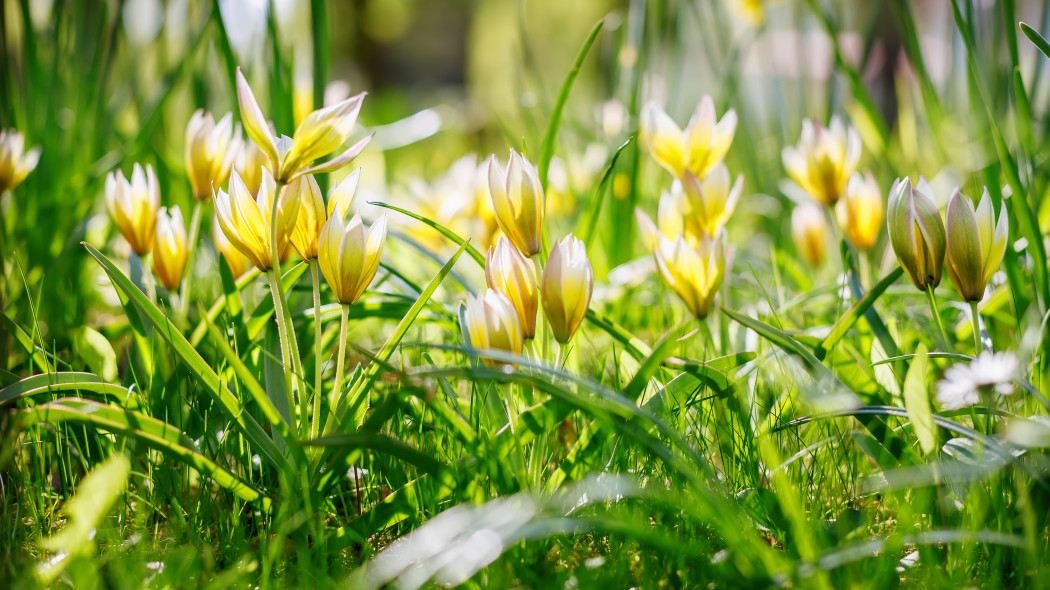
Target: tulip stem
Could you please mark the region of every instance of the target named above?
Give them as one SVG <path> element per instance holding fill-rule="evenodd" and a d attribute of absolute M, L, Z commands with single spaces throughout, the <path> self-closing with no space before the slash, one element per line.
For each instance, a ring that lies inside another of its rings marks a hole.
<path fill-rule="evenodd" d="M 277 270 L 272 269 L 267 273 L 275 310 L 283 364 L 284 366 L 285 386 L 289 415 L 294 421 L 296 413 L 294 395 L 291 385 L 291 374 L 295 372 L 290 360 L 289 341 L 286 333 L 288 325 L 285 321 L 285 312 L 282 299 L 279 294 L 280 279 Z"/>
<path fill-rule="evenodd" d="M 320 411 L 322 384 L 322 359 L 323 351 L 321 314 L 321 306 L 318 263 L 316 259 L 310 259 L 309 264 L 311 271 L 314 307 L 315 347 L 315 382 L 313 398 L 313 414 L 311 426 L 311 439 L 316 439 L 319 433 Z"/>
<path fill-rule="evenodd" d="M 186 246 L 187 250 L 184 276 L 179 297 L 180 305 L 178 309 L 180 316 L 184 318 L 187 316 L 191 285 L 193 277 L 193 268 L 199 235 L 202 211 L 202 202 L 194 199 L 194 205 L 191 217 L 188 240 Z"/>
<path fill-rule="evenodd" d="M 970 304 L 972 319 L 972 324 L 974 337 L 975 353 L 975 357 L 980 355 L 983 350 L 980 323 L 980 318 L 977 301 L 971 301 Z"/>
<path fill-rule="evenodd" d="M 928 287 L 925 291 L 927 295 L 932 314 L 938 328 L 944 352 L 951 352 L 948 339 L 938 309 L 934 294 L 934 290 L 932 287 Z"/>
<path fill-rule="evenodd" d="M 277 240 L 277 216 L 278 204 L 284 191 L 288 184 L 277 180 L 275 192 L 271 205 L 269 222 L 271 267 L 275 279 L 271 284 L 275 310 L 279 324 L 279 332 L 282 343 L 282 352 L 286 355 L 284 359 L 286 370 L 291 373 L 289 395 L 294 400 L 294 392 L 302 389 L 299 377 L 302 371 L 294 329 L 294 325 L 287 311 L 286 302 L 286 297 L 280 277 L 280 263 Z M 296 414 L 296 407 L 292 404 L 289 409 L 292 414 Z"/>
<path fill-rule="evenodd" d="M 341 304 L 341 314 L 339 340 L 339 350 L 337 358 L 336 373 L 332 396 L 330 411 L 334 417 L 339 402 L 344 370 L 344 361 L 347 337 L 349 314 L 349 304 Z M 325 431 L 329 430 L 326 425 Z"/>

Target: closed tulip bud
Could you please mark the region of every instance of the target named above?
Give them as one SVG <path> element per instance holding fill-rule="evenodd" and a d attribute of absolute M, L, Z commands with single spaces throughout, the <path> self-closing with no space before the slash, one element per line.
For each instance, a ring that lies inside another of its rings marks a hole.
<path fill-rule="evenodd" d="M 224 258 L 231 272 L 231 274 L 235 279 L 243 275 L 248 269 L 249 262 L 246 256 L 237 249 L 231 243 L 226 237 L 220 226 L 217 216 L 212 216 L 212 229 L 211 234 L 216 251 Z"/>
<path fill-rule="evenodd" d="M 156 216 L 160 203 L 159 186 L 152 167 L 148 165 L 144 168 L 135 163 L 130 183 L 120 171 L 110 172 L 106 179 L 105 191 L 108 208 L 119 229 L 135 253 L 140 256 L 144 256 L 151 250 L 156 224 Z"/>
<path fill-rule="evenodd" d="M 876 242 L 882 227 L 883 215 L 883 204 L 879 188 L 870 172 L 863 175 L 854 172 L 847 186 L 846 195 L 836 204 L 836 215 L 838 223 L 854 246 L 862 250 L 869 250 Z"/>
<path fill-rule="evenodd" d="M 496 220 L 500 228 L 514 246 L 527 257 L 540 253 L 545 206 L 544 192 L 535 169 L 531 163 L 512 149 L 506 173 L 501 170 L 494 156 L 490 157 L 488 170 L 490 195 Z"/>
<path fill-rule="evenodd" d="M 295 223 L 291 238 L 293 246 L 303 259 L 308 261 L 318 257 L 318 242 L 321 231 L 327 219 L 325 203 L 318 184 L 313 175 L 303 175 L 292 181 L 286 189 L 300 202 L 297 219 Z"/>
<path fill-rule="evenodd" d="M 683 173 L 681 184 L 689 203 L 689 214 L 685 220 L 686 233 L 697 235 L 701 233 L 713 238 L 725 224 L 734 211 L 742 190 L 742 176 L 738 176 L 735 182 L 731 183 L 730 173 L 724 164 L 717 164 L 702 180 L 688 170 Z"/>
<path fill-rule="evenodd" d="M 795 147 L 785 147 L 782 153 L 783 164 L 792 180 L 822 204 L 832 206 L 846 193 L 848 180 L 856 169 L 860 159 L 862 146 L 859 134 L 852 125 L 847 127 L 837 116 L 833 116 L 829 127 L 825 128 L 820 122 L 804 121 L 799 142 Z"/>
<path fill-rule="evenodd" d="M 152 251 L 152 263 L 154 274 L 162 285 L 170 291 L 176 291 L 180 284 L 187 258 L 187 234 L 183 218 L 180 209 L 176 206 L 170 209 L 162 207 L 158 212 Z"/>
<path fill-rule="evenodd" d="M 891 190 L 888 206 L 888 231 L 890 242 L 898 261 L 916 287 L 921 291 L 938 287 L 941 280 L 942 270 L 946 249 L 946 234 L 939 210 L 935 204 L 925 179 L 921 177 L 917 186 L 913 186 L 908 177 L 896 182 Z"/>
<path fill-rule="evenodd" d="M 582 323 L 588 309 L 592 294 L 594 281 L 593 270 L 582 241 L 570 234 L 556 243 L 552 248 L 541 277 L 540 294 L 544 311 L 556 340 L 563 345 L 569 341 Z"/>
<path fill-rule="evenodd" d="M 1001 209 L 997 222 L 987 188 L 986 188 L 975 211 L 971 200 L 956 190 L 948 204 L 946 218 L 946 251 L 945 264 L 950 278 L 962 298 L 969 302 L 980 301 L 992 276 L 996 272 L 1004 258 L 1008 234 L 1008 219 L 1004 200 L 1001 204 Z"/>
<path fill-rule="evenodd" d="M 494 248 L 489 246 L 485 268 L 486 279 L 489 287 L 505 295 L 512 303 L 518 315 L 524 339 L 532 339 L 535 335 L 539 299 L 535 265 L 532 261 L 515 248 L 502 236 Z"/>
<path fill-rule="evenodd" d="M 387 219 L 385 213 L 366 231 L 359 214 L 355 214 L 353 218 L 347 222 L 342 215 L 333 215 L 325 224 L 320 235 L 318 257 L 320 268 L 336 299 L 343 304 L 352 304 L 359 300 L 376 275 L 386 236 Z"/>
<path fill-rule="evenodd" d="M 185 159 L 193 196 L 198 200 L 206 200 L 211 198 L 213 186 L 218 187 L 225 183 L 229 175 L 233 162 L 239 151 L 240 136 L 239 127 L 235 130 L 232 121 L 232 115 L 228 113 L 215 123 L 212 115 L 202 110 L 196 110 L 186 128 Z"/>
<path fill-rule="evenodd" d="M 798 252 L 806 262 L 814 266 L 822 264 L 825 255 L 827 227 L 823 210 L 815 204 L 807 202 L 796 206 L 792 213 L 791 226 L 793 239 Z"/>
<path fill-rule="evenodd" d="M 262 182 L 264 171 L 272 176 L 273 172 L 271 162 L 258 146 L 252 141 L 241 141 L 239 150 L 235 159 L 233 168 L 241 178 L 252 195 L 257 195 Z"/>
<path fill-rule="evenodd" d="M 37 166 L 41 152 L 40 147 L 35 147 L 26 152 L 24 142 L 24 136 L 20 133 L 13 129 L 0 131 L 0 197 L 22 183 L 28 175 Z"/>
<path fill-rule="evenodd" d="M 737 117 L 734 110 L 728 110 L 720 120 L 716 120 L 714 103 L 709 95 L 704 95 L 698 105 L 684 131 L 659 107 L 654 103 L 647 104 L 641 115 L 641 141 L 658 163 L 677 177 L 681 177 L 686 169 L 698 178 L 702 178 L 723 160 L 733 140 L 737 123 Z"/>
<path fill-rule="evenodd" d="M 229 194 L 221 190 L 214 196 L 215 208 L 220 227 L 233 246 L 243 253 L 256 267 L 265 272 L 272 268 L 270 249 L 270 218 L 273 199 L 278 198 L 276 222 L 277 251 L 283 253 L 288 246 L 298 213 L 299 201 L 291 190 L 283 190 L 278 196 L 275 180 L 265 171 L 258 195 L 254 200 L 244 183 L 236 173 L 231 174 Z"/>
<path fill-rule="evenodd" d="M 703 319 L 708 315 L 723 281 L 726 257 L 725 248 L 725 233 L 723 229 L 715 238 L 704 236 L 694 246 L 689 244 L 683 236 L 679 236 L 673 241 L 662 237 L 654 251 L 654 256 L 658 270 L 665 282 L 681 299 L 696 318 Z"/>
<path fill-rule="evenodd" d="M 523 344 L 523 337 L 516 309 L 510 300 L 503 294 L 493 289 L 487 289 L 476 295 L 468 295 L 460 315 L 463 337 L 467 346 L 475 350 L 501 350 L 517 355 L 521 355 Z M 482 356 L 483 362 L 490 367 L 498 363 L 491 359 Z"/>

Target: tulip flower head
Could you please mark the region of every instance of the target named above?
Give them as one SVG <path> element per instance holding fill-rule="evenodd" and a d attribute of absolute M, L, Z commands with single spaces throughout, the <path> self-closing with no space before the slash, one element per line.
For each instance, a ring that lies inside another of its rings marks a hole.
<path fill-rule="evenodd" d="M 154 274 L 162 285 L 170 291 L 176 291 L 180 284 L 187 258 L 187 235 L 183 217 L 179 208 L 175 206 L 170 209 L 163 207 L 158 210 L 152 249 L 152 263 Z"/>
<path fill-rule="evenodd" d="M 814 266 L 819 266 L 824 261 L 826 245 L 827 225 L 822 208 L 811 202 L 806 202 L 795 207 L 792 213 L 791 225 L 792 237 L 798 252 L 807 263 Z"/>
<path fill-rule="evenodd" d="M 40 147 L 35 147 L 26 152 L 24 138 L 22 134 L 13 129 L 0 130 L 0 197 L 22 183 L 28 175 L 38 164 L 41 152 Z"/>
<path fill-rule="evenodd" d="M 312 112 L 299 124 L 292 138 L 284 136 L 278 138 L 271 130 L 244 76 L 238 68 L 237 73 L 237 93 L 245 131 L 248 135 L 270 160 L 277 181 L 288 183 L 300 174 L 311 174 L 333 171 L 347 164 L 363 150 L 370 140 L 370 136 L 352 146 L 334 158 L 322 164 L 312 166 L 313 162 L 338 150 L 349 137 L 355 125 L 365 92 L 338 103 Z"/>
<path fill-rule="evenodd" d="M 679 236 L 673 241 L 662 237 L 653 252 L 658 271 L 666 283 L 682 300 L 693 315 L 701 320 L 707 317 L 723 281 L 726 257 L 725 246 L 726 239 L 724 229 L 714 239 L 703 235 L 695 246 L 689 244 L 683 236 Z"/>
<path fill-rule="evenodd" d="M 488 170 L 490 195 L 497 224 L 513 245 L 526 256 L 531 256 L 540 252 L 545 206 L 544 192 L 535 169 L 531 163 L 512 149 L 506 172 L 501 170 L 494 156 L 490 156 Z"/>
<path fill-rule="evenodd" d="M 986 187 L 975 212 L 972 201 L 957 190 L 950 199 L 946 215 L 946 250 L 945 265 L 949 276 L 962 298 L 969 302 L 980 301 L 992 276 L 998 269 L 1004 257 L 1008 235 L 1008 221 L 1005 200 L 1001 204 L 1000 216 L 996 220 L 987 188 Z"/>
<path fill-rule="evenodd" d="M 257 195 L 262 182 L 263 170 L 273 176 L 272 164 L 268 158 L 253 141 L 239 141 L 240 147 L 234 161 L 233 168 L 241 178 L 252 195 Z"/>
<path fill-rule="evenodd" d="M 239 250 L 232 245 L 222 230 L 217 216 L 213 215 L 212 220 L 212 229 L 211 234 L 216 252 L 224 258 L 231 272 L 232 277 L 236 279 L 243 275 L 248 269 L 249 262 L 246 256 Z"/>
<path fill-rule="evenodd" d="M 466 345 L 475 350 L 501 350 L 517 355 L 521 355 L 523 344 L 523 337 L 516 309 L 510 299 L 494 289 L 487 289 L 476 295 L 468 295 L 460 313 L 462 334 Z M 497 365 L 495 361 L 482 355 L 482 361 L 488 366 Z"/>
<path fill-rule="evenodd" d="M 119 229 L 135 253 L 141 257 L 149 253 L 153 243 L 157 211 L 160 205 L 160 195 L 158 182 L 151 166 L 144 167 L 135 163 L 130 183 L 120 170 L 107 174 L 105 191 L 108 208 Z"/>
<path fill-rule="evenodd" d="M 235 171 L 231 174 L 229 194 L 220 189 L 214 196 L 216 214 L 220 227 L 230 243 L 247 257 L 256 267 L 265 272 L 272 268 L 270 248 L 270 218 L 273 199 L 278 198 L 276 183 L 269 173 L 264 171 L 257 199 L 253 198 L 246 185 Z M 297 217 L 300 204 L 292 190 L 282 190 L 277 203 L 276 225 L 277 251 L 283 253 L 288 246 Z"/>
<path fill-rule="evenodd" d="M 867 250 L 874 246 L 881 230 L 883 218 L 883 204 L 879 188 L 870 172 L 863 175 L 855 172 L 850 178 L 845 195 L 836 205 L 836 216 L 839 224 L 852 244 L 860 250 Z"/>
<path fill-rule="evenodd" d="M 731 183 L 730 173 L 725 165 L 720 163 L 712 168 L 706 176 L 701 179 L 688 170 L 683 173 L 681 184 L 689 203 L 690 218 L 685 221 L 686 231 L 695 235 L 701 233 L 713 238 L 725 224 L 734 211 L 742 190 L 742 176 L 738 176 L 735 182 Z"/>
<path fill-rule="evenodd" d="M 833 116 L 827 129 L 818 121 L 804 120 L 800 140 L 796 146 L 783 148 L 782 156 L 783 164 L 792 180 L 822 204 L 832 206 L 845 194 L 848 181 L 858 165 L 862 146 L 859 134 L 852 125 L 846 126 L 837 116 Z"/>
<path fill-rule="evenodd" d="M 928 184 L 922 176 L 916 186 L 907 177 L 896 182 L 891 190 L 888 206 L 888 231 L 890 242 L 898 261 L 919 291 L 936 288 L 940 283 L 946 248 L 946 234 L 939 210 L 935 204 Z"/>
<path fill-rule="evenodd" d="M 489 287 L 505 295 L 512 303 L 518 315 L 524 339 L 532 339 L 535 335 L 539 297 L 535 266 L 533 261 L 516 249 L 505 237 L 501 237 L 495 247 L 489 247 L 485 266 L 486 281 Z"/>
<path fill-rule="evenodd" d="M 239 125 L 235 127 L 232 122 L 232 114 L 228 113 L 216 123 L 211 113 L 207 113 L 203 110 L 197 110 L 187 124 L 185 154 L 187 170 L 194 198 L 201 201 L 211 199 L 212 187 L 218 187 L 226 182 L 235 158 L 240 150 L 240 136 Z"/>
<path fill-rule="evenodd" d="M 593 290 L 594 279 L 592 266 L 587 256 L 585 245 L 582 241 L 570 234 L 553 245 L 541 278 L 540 293 L 544 311 L 556 340 L 562 344 L 568 343 L 581 324 L 588 310 Z"/>
<path fill-rule="evenodd" d="M 319 240 L 318 257 L 320 268 L 336 299 L 343 304 L 352 304 L 358 301 L 372 281 L 377 273 L 386 235 L 387 219 L 385 213 L 366 230 L 358 213 L 347 222 L 342 214 L 335 214 L 330 217 L 322 229 Z"/>
<path fill-rule="evenodd" d="M 717 121 L 714 103 L 709 95 L 704 95 L 683 132 L 670 116 L 654 103 L 647 104 L 641 115 L 641 141 L 658 163 L 677 177 L 682 177 L 684 172 L 688 171 L 698 178 L 702 178 L 723 160 L 733 140 L 738 118 L 731 108 Z"/>
<path fill-rule="evenodd" d="M 303 259 L 307 261 L 317 258 L 318 252 L 318 240 L 322 229 L 327 219 L 325 203 L 318 183 L 312 175 L 302 175 L 292 181 L 287 188 L 300 203 L 297 218 L 292 232 L 291 241 L 293 246 Z"/>

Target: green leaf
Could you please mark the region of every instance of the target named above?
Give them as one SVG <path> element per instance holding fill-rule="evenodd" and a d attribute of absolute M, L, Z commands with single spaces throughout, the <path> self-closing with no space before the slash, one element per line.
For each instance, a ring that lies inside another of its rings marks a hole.
<path fill-rule="evenodd" d="M 24 331 L 15 321 L 4 313 L 0 311 L 0 326 L 4 326 L 6 331 L 10 333 L 18 344 L 30 357 L 39 370 L 46 372 L 51 372 L 54 370 L 48 360 L 48 356 L 46 352 L 36 346 L 29 334 Z"/>
<path fill-rule="evenodd" d="M 1044 56 L 1050 59 L 1050 43 L 1041 34 L 1026 23 L 1020 21 L 1019 27 L 1028 39 L 1042 52 Z"/>
<path fill-rule="evenodd" d="M 110 396 L 125 404 L 130 394 L 128 390 L 121 386 L 108 383 L 96 375 L 89 373 L 69 372 L 49 373 L 27 377 L 0 390 L 0 407 L 22 397 L 28 397 L 40 393 L 49 393 L 53 394 L 68 393 L 80 394 L 85 392 L 98 393 Z"/>
<path fill-rule="evenodd" d="M 622 395 L 631 400 L 637 400 L 644 390 L 646 385 L 663 363 L 666 358 L 682 343 L 682 335 L 693 322 L 689 321 L 664 335 L 657 344 L 652 352 L 641 365 L 631 380 L 622 391 Z"/>
<path fill-rule="evenodd" d="M 911 424 L 923 450 L 926 455 L 936 452 L 938 448 L 927 384 L 929 362 L 926 355 L 927 349 L 924 343 L 920 343 L 912 360 L 911 364 L 904 381 L 903 394 L 905 404 Z"/>
<path fill-rule="evenodd" d="M 117 379 L 117 363 L 116 354 L 108 340 L 99 332 L 88 326 L 82 326 L 76 333 L 74 337 L 74 346 L 82 359 L 94 373 L 101 375 L 104 380 L 111 381 Z"/>
<path fill-rule="evenodd" d="M 589 250 L 600 217 L 602 206 L 605 201 L 605 195 L 609 192 L 606 188 L 613 175 L 617 161 L 624 150 L 635 138 L 632 136 L 619 146 L 610 159 L 609 163 L 605 170 L 595 191 L 591 206 L 583 226 L 581 233 L 584 244 Z"/>
<path fill-rule="evenodd" d="M 872 289 L 832 326 L 831 330 L 820 345 L 817 355 L 832 348 L 863 315 L 872 307 L 875 302 L 903 273 L 903 269 L 898 267 L 877 283 Z"/>
<path fill-rule="evenodd" d="M 374 432 L 359 432 L 346 434 L 336 434 L 301 443 L 306 446 L 338 447 L 345 451 L 360 449 L 367 449 L 398 458 L 428 473 L 436 473 L 444 466 L 441 462 L 433 457 L 403 442 L 388 436 Z"/>

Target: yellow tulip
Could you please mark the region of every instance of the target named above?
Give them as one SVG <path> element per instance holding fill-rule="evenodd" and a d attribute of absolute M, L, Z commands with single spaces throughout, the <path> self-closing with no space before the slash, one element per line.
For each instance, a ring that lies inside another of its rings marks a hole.
<path fill-rule="evenodd" d="M 487 289 L 476 295 L 468 295 L 460 314 L 463 337 L 467 346 L 477 351 L 486 350 L 500 350 L 520 355 L 523 347 L 523 337 L 517 313 L 511 301 L 503 294 L 493 289 Z M 482 360 L 489 367 L 498 363 L 483 355 Z"/>
<path fill-rule="evenodd" d="M 13 129 L 0 131 L 0 198 L 9 191 L 14 189 L 23 182 L 30 172 L 34 170 L 38 164 L 41 152 L 40 147 L 35 147 L 25 152 L 24 135 Z"/>
<path fill-rule="evenodd" d="M 703 319 L 708 315 L 723 281 L 725 265 L 725 233 L 723 229 L 714 239 L 703 235 L 695 246 L 691 246 L 683 236 L 678 236 L 674 241 L 661 237 L 657 246 L 653 251 L 658 271 L 666 283 L 682 300 L 693 315 L 699 319 Z"/>
<path fill-rule="evenodd" d="M 318 183 L 312 175 L 303 175 L 290 182 L 287 189 L 300 203 L 297 219 L 292 232 L 291 241 L 294 247 L 305 262 L 317 258 L 318 252 L 318 240 L 322 229 L 327 220 L 325 203 Z"/>
<path fill-rule="evenodd" d="M 244 76 L 238 68 L 236 76 L 238 99 L 245 131 L 248 135 L 270 159 L 277 181 L 288 183 L 300 174 L 313 174 L 333 171 L 347 164 L 363 150 L 370 140 L 371 136 L 365 138 L 325 163 L 312 167 L 314 161 L 332 153 L 341 147 L 351 134 L 366 93 L 362 93 L 334 105 L 313 111 L 299 124 L 292 138 L 278 137 L 271 130 Z"/>
<path fill-rule="evenodd" d="M 917 186 L 913 186 L 908 177 L 896 182 L 891 190 L 888 206 L 888 231 L 890 242 L 898 261 L 920 292 L 935 288 L 940 284 L 946 249 L 946 234 L 939 210 L 932 199 L 932 194 L 925 179 L 921 177 Z"/>
<path fill-rule="evenodd" d="M 495 218 L 500 228 L 514 246 L 527 257 L 540 253 L 545 206 L 544 192 L 535 169 L 531 163 L 511 149 L 506 173 L 500 170 L 494 155 L 489 158 L 489 187 Z"/>
<path fill-rule="evenodd" d="M 731 186 L 730 174 L 725 164 L 719 164 L 710 169 L 706 176 L 700 179 L 688 170 L 684 171 L 681 181 L 682 188 L 689 202 L 689 213 L 684 222 L 686 232 L 696 237 L 701 233 L 713 238 L 726 223 L 734 211 L 742 190 L 742 176 L 738 176 Z"/>
<path fill-rule="evenodd" d="M 1005 201 L 1001 202 L 1000 214 L 996 222 L 989 193 L 986 187 L 975 211 L 971 200 L 956 190 L 948 204 L 946 218 L 946 249 L 945 266 L 952 281 L 961 297 L 968 302 L 980 301 L 992 276 L 998 269 L 1004 257 L 1008 236 L 1008 220 Z"/>
<path fill-rule="evenodd" d="M 729 109 L 717 122 L 714 103 L 709 95 L 704 95 L 698 105 L 684 131 L 655 103 L 647 104 L 641 115 L 640 128 L 641 141 L 657 162 L 677 177 L 681 177 L 686 169 L 698 178 L 703 178 L 709 171 L 723 160 L 734 138 L 737 121 L 735 110 Z"/>
<path fill-rule="evenodd" d="M 359 184 L 361 172 L 360 167 L 351 173 L 341 182 L 337 185 L 331 188 L 328 195 L 327 216 L 329 218 L 337 214 L 344 218 L 349 214 L 350 208 L 355 198 Z"/>
<path fill-rule="evenodd" d="M 273 176 L 272 163 L 259 147 L 252 141 L 240 141 L 240 148 L 235 159 L 233 168 L 241 178 L 252 195 L 257 195 L 262 182 L 264 170 Z"/>
<path fill-rule="evenodd" d="M 118 227 L 134 252 L 140 256 L 145 256 L 151 249 L 156 225 L 156 216 L 160 203 L 159 186 L 151 165 L 144 168 L 135 163 L 130 184 L 121 171 L 111 172 L 106 176 L 105 191 L 108 208 Z"/>
<path fill-rule="evenodd" d="M 858 249 L 867 250 L 874 246 L 881 230 L 883 218 L 883 204 L 879 188 L 872 174 L 868 172 L 863 176 L 859 173 L 854 173 L 849 182 L 844 196 L 836 205 L 836 214 L 838 222 L 848 238 Z"/>
<path fill-rule="evenodd" d="M 488 250 L 485 267 L 486 280 L 489 287 L 505 295 L 512 303 L 518 315 L 524 339 L 532 339 L 535 335 L 539 299 L 535 265 L 532 261 L 511 245 L 507 238 L 501 237 L 494 248 L 490 246 Z"/>
<path fill-rule="evenodd" d="M 196 111 L 191 118 L 186 130 L 185 159 L 193 196 L 200 201 L 211 199 L 213 186 L 218 187 L 225 183 L 229 175 L 233 162 L 239 151 L 240 135 L 239 127 L 235 130 L 232 121 L 232 116 L 229 112 L 216 123 L 212 115 L 201 109 Z"/>
<path fill-rule="evenodd" d="M 183 218 L 179 208 L 175 206 L 170 209 L 163 207 L 158 210 L 152 252 L 152 263 L 154 274 L 163 286 L 170 291 L 176 291 L 181 281 L 187 258 L 187 234 Z"/>
<path fill-rule="evenodd" d="M 275 181 L 268 172 L 264 172 L 258 196 L 254 199 L 245 184 L 235 172 L 231 174 L 229 193 L 220 190 L 215 195 L 215 208 L 220 227 L 233 246 L 239 250 L 261 271 L 269 271 L 272 267 L 270 249 L 270 218 L 273 199 L 277 198 Z M 276 230 L 278 252 L 284 252 L 288 246 L 298 213 L 299 201 L 290 190 L 282 190 L 277 203 Z"/>
<path fill-rule="evenodd" d="M 572 338 L 584 319 L 592 296 L 594 279 L 592 266 L 587 256 L 585 245 L 582 241 L 570 234 L 557 242 L 553 246 L 542 274 L 540 295 L 544 311 L 556 340 L 564 345 Z"/>
<path fill-rule="evenodd" d="M 355 215 L 349 222 L 345 221 L 343 215 L 337 214 L 330 217 L 322 229 L 319 240 L 318 260 L 320 268 L 336 299 L 343 304 L 352 304 L 359 300 L 376 275 L 386 235 L 387 219 L 384 213 L 366 232 L 359 213 Z"/>
<path fill-rule="evenodd" d="M 792 213 L 791 224 L 792 236 L 796 249 L 805 261 L 814 266 L 819 266 L 824 260 L 826 247 L 827 225 L 824 214 L 823 209 L 813 202 L 806 202 L 795 207 Z"/>
<path fill-rule="evenodd" d="M 783 164 L 792 180 L 822 204 L 832 206 L 845 194 L 848 180 L 856 169 L 860 159 L 862 146 L 859 134 L 852 125 L 846 126 L 837 116 L 833 116 L 827 129 L 818 121 L 804 120 L 800 140 L 796 146 L 783 148 L 782 155 Z"/>
<path fill-rule="evenodd" d="M 248 269 L 249 262 L 246 256 L 232 245 L 223 232 L 219 223 L 217 216 L 212 216 L 212 230 L 211 234 L 216 251 L 225 259 L 233 277 L 236 279 L 243 275 Z"/>

